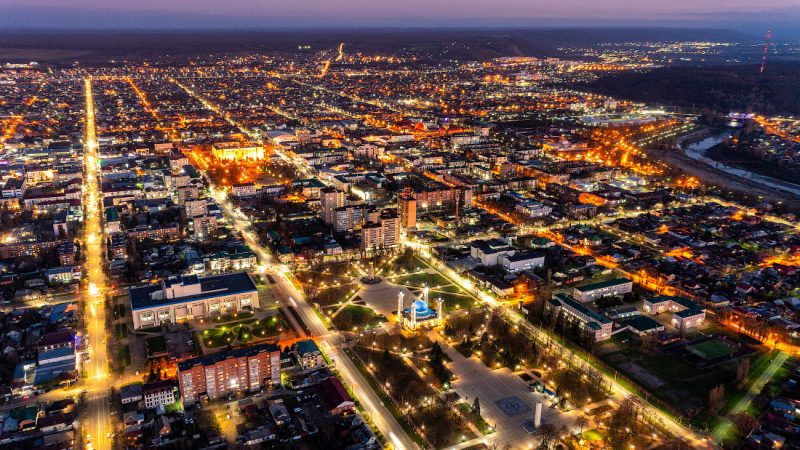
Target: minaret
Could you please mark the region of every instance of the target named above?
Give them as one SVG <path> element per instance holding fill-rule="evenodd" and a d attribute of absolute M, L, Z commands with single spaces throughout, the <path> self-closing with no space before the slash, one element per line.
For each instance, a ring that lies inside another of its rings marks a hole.
<path fill-rule="evenodd" d="M 443 301 L 441 297 L 440 296 L 437 300 L 437 321 L 439 326 L 443 326 Z"/>
<path fill-rule="evenodd" d="M 402 324 L 402 313 L 404 306 L 404 293 L 401 288 L 398 294 L 398 307 L 397 311 L 398 323 Z"/>
<path fill-rule="evenodd" d="M 411 324 L 410 328 L 415 331 L 417 327 L 417 309 L 413 302 L 412 301 L 411 308 Z"/>
<path fill-rule="evenodd" d="M 423 290 L 423 299 L 427 307 L 428 304 L 429 298 L 429 289 L 426 285 Z"/>

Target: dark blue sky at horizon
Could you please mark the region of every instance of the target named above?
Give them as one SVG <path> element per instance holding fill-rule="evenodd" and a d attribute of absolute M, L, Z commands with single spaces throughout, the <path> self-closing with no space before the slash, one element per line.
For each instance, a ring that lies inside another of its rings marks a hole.
<path fill-rule="evenodd" d="M 228 29 L 245 28 L 350 27 L 462 27 L 633 26 L 692 27 L 728 28 L 750 34 L 762 34 L 768 28 L 775 30 L 800 30 L 800 0 L 613 0 L 408 0 L 396 1 L 374 0 L 294 0 L 286 1 L 264 0 L 41 0 L 0 0 L 0 28 L 9 29 L 176 29 L 209 28 Z"/>

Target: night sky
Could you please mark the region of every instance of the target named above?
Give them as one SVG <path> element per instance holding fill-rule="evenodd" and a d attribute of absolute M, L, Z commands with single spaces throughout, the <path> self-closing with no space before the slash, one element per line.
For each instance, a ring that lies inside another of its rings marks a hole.
<path fill-rule="evenodd" d="M 426 26 L 579 26 L 642 25 L 673 26 L 710 26 L 742 29 L 748 31 L 762 30 L 766 26 L 800 28 L 800 2 L 794 0 L 474 0 L 135 0 L 0 0 L 0 28 L 202 28 L 277 27 Z"/>

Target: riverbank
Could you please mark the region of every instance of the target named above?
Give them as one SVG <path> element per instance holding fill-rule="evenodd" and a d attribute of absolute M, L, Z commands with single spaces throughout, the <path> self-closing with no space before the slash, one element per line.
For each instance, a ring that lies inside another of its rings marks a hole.
<path fill-rule="evenodd" d="M 708 165 L 722 172 L 760 184 L 767 188 L 775 189 L 799 196 L 800 196 L 800 185 L 792 183 L 773 177 L 762 174 L 749 170 L 724 163 L 713 159 L 707 155 L 708 151 L 726 140 L 730 137 L 730 133 L 723 133 L 721 134 L 709 136 L 697 142 L 686 144 L 683 150 L 685 155 L 694 160 Z"/>

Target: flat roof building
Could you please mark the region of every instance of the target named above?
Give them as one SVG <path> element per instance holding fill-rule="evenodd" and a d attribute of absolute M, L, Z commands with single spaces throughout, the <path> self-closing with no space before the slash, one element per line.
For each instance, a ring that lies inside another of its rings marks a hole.
<path fill-rule="evenodd" d="M 162 281 L 161 285 L 150 285 L 130 288 L 130 302 L 133 319 L 134 329 L 157 326 L 163 323 L 176 323 L 183 320 L 211 317 L 259 307 L 258 292 L 254 283 L 248 274 L 244 272 L 233 273 L 206 277 L 190 276 L 175 276 Z"/>
<path fill-rule="evenodd" d="M 576 300 L 583 302 L 589 302 L 607 296 L 624 294 L 632 291 L 633 284 L 631 280 L 621 278 L 617 278 L 611 280 L 579 286 L 573 289 L 573 295 Z"/>
<path fill-rule="evenodd" d="M 563 310 L 567 320 L 577 320 L 581 329 L 586 333 L 593 337 L 595 341 L 601 341 L 611 337 L 613 322 L 606 317 L 594 311 L 577 301 L 567 294 L 560 293 L 555 295 L 546 305 L 548 311 L 556 314 Z"/>

